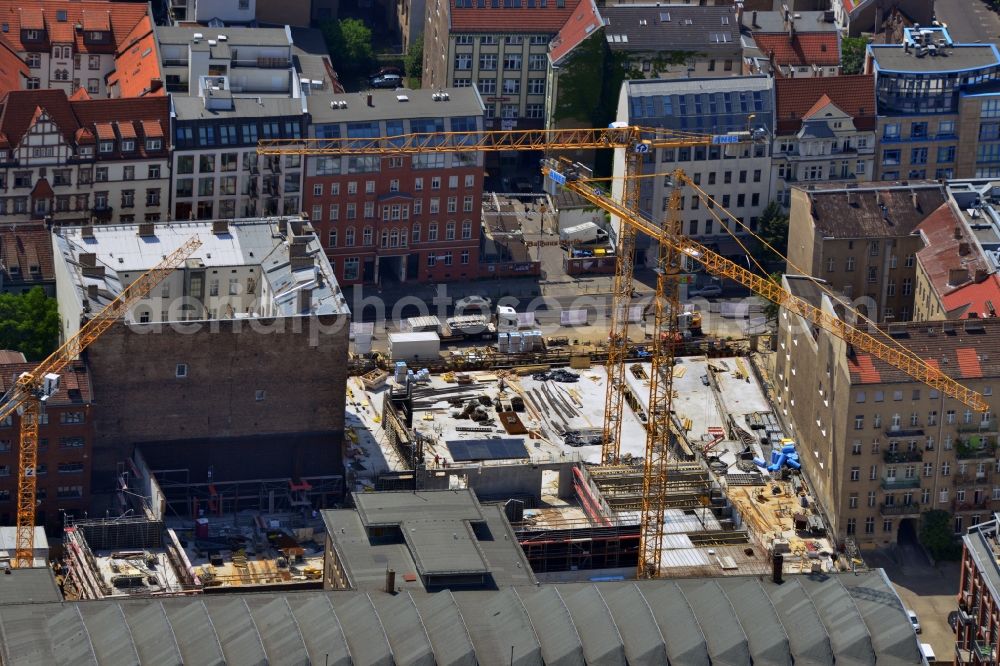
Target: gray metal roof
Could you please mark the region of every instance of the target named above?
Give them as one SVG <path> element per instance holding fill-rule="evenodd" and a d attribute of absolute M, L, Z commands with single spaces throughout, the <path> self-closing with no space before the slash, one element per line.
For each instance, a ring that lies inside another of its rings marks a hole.
<path fill-rule="evenodd" d="M 471 490 L 457 491 L 355 493 L 354 498 L 356 509 L 324 511 L 323 517 L 339 561 L 346 572 L 350 588 L 364 590 L 383 589 L 386 569 L 397 571 L 396 589 L 422 589 L 422 579 L 405 580 L 406 573 L 419 573 L 421 577 L 448 574 L 490 576 L 497 585 L 532 584 L 534 577 L 500 508 L 496 506 L 481 506 Z M 400 526 L 404 543 L 373 543 L 368 539 L 367 527 Z M 489 536 L 477 537 L 473 524 L 489 532 Z"/>
<path fill-rule="evenodd" d="M 684 50 L 710 53 L 714 51 L 738 52 L 741 48 L 739 33 L 740 28 L 735 9 L 732 5 L 701 6 L 695 5 L 688 6 L 671 4 L 662 6 L 619 5 L 602 7 L 600 11 L 605 21 L 604 35 L 610 49 L 634 52 L 648 52 L 661 50 L 669 43 L 671 50 Z"/>
<path fill-rule="evenodd" d="M 899 72 L 914 73 L 929 77 L 934 73 L 961 72 L 967 70 L 984 68 L 1000 64 L 1000 57 L 995 46 L 988 44 L 957 44 L 947 49 L 946 54 L 935 56 L 918 56 L 912 47 L 908 53 L 901 44 L 869 45 L 878 72 L 887 73 Z"/>
<path fill-rule="evenodd" d="M 465 116 L 477 116 L 483 114 L 483 103 L 475 86 L 462 88 L 443 88 L 448 95 L 448 100 L 434 99 L 437 89 L 410 89 L 402 88 L 395 90 L 373 89 L 358 93 L 344 93 L 338 94 L 313 92 L 306 99 L 312 123 L 317 124 L 364 121 L 395 120 L 409 118 L 419 118 Z M 346 108 L 339 108 L 339 102 L 346 102 Z M 332 108 L 332 102 L 338 102 L 338 108 Z M 371 105 L 368 104 L 368 95 L 371 95 Z"/>
<path fill-rule="evenodd" d="M 290 46 L 292 42 L 291 34 L 286 27 L 265 28 L 233 27 L 212 28 L 199 25 L 189 26 L 166 26 L 156 25 L 155 30 L 156 37 L 159 44 L 178 44 L 193 43 L 194 33 L 201 33 L 202 37 L 199 41 L 198 47 L 207 49 L 209 40 L 218 41 L 218 35 L 225 35 L 226 39 L 223 43 L 227 43 L 233 46 L 247 45 L 252 46 Z"/>
<path fill-rule="evenodd" d="M 302 98 L 292 98 L 285 96 L 252 95 L 248 96 L 232 96 L 233 105 L 231 109 L 206 108 L 205 100 L 198 96 L 185 96 L 176 94 L 171 96 L 173 107 L 177 121 L 191 121 L 207 119 L 229 119 L 280 118 L 302 116 L 305 112 L 307 102 Z M 274 70 L 276 75 L 289 76 L 288 70 Z"/>
<path fill-rule="evenodd" d="M 918 643 L 896 593 L 880 571 L 852 575 L 790 576 L 781 586 L 761 577 L 741 577 L 509 587 L 498 590 L 428 593 L 421 591 L 396 593 L 352 591 L 204 595 L 200 597 L 52 603 L 20 603 L 15 599 L 0 597 L 0 661 L 7 666 L 99 664 L 277 664 L 390 665 L 599 664 L 683 664 L 788 664 L 914 664 L 920 661 Z"/>
<path fill-rule="evenodd" d="M 12 569 L 9 574 L 0 574 L 0 600 L 17 600 L 24 603 L 31 603 L 61 601 L 62 597 L 56 584 L 52 571 L 46 566 L 35 568 Z"/>

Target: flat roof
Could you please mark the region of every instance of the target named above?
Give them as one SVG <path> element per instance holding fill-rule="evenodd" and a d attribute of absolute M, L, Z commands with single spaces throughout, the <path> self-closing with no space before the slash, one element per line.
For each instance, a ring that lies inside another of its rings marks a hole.
<path fill-rule="evenodd" d="M 257 118 L 297 116 L 303 115 L 305 104 L 301 98 L 293 98 L 286 95 L 254 95 L 243 97 L 231 95 L 233 108 L 229 109 L 206 108 L 204 97 L 175 94 L 171 96 L 173 108 L 177 120 L 188 121 L 203 119 L 232 118 L 250 119 Z M 290 69 L 270 70 L 283 76 L 291 76 L 294 70 Z"/>
<path fill-rule="evenodd" d="M 868 47 L 874 58 L 878 70 L 882 72 L 894 72 L 923 74 L 965 71 L 1000 65 L 1000 54 L 994 45 L 980 44 L 958 44 L 941 50 L 937 56 L 918 56 L 912 48 L 908 53 L 902 45 L 869 45 Z"/>
<path fill-rule="evenodd" d="M 349 309 L 325 253 L 309 226 L 294 235 L 304 240 L 304 254 L 312 259 L 307 265 L 293 265 L 290 258 L 289 230 L 303 222 L 286 218 L 253 218 L 228 221 L 225 233 L 215 233 L 212 220 L 155 223 L 152 236 L 139 236 L 137 224 L 99 225 L 89 227 L 91 236 L 84 238 L 82 227 L 62 227 L 53 235 L 56 260 L 70 265 L 69 272 L 76 284 L 81 304 L 88 285 L 96 285 L 98 289 L 98 305 L 102 307 L 120 293 L 122 286 L 119 273 L 133 274 L 147 271 L 197 234 L 202 243 L 189 260 L 197 260 L 200 267 L 260 266 L 262 275 L 268 282 L 278 313 L 284 316 L 296 315 L 297 299 L 291 295 L 304 286 L 312 289 L 312 314 L 349 314 Z M 105 268 L 103 277 L 84 276 L 80 264 L 80 254 L 96 254 L 96 264 Z"/>
<path fill-rule="evenodd" d="M 357 93 L 313 93 L 306 97 L 313 124 L 365 121 L 389 120 L 413 118 L 465 116 L 477 116 L 483 114 L 484 104 L 475 86 L 466 88 L 418 89 L 399 88 L 395 90 L 373 89 Z M 446 92 L 448 99 L 440 99 L 440 92 Z M 347 103 L 346 109 L 339 106 L 341 102 Z M 334 101 L 338 104 L 338 108 L 331 108 Z M 372 104 L 367 103 L 370 94 Z"/>
<path fill-rule="evenodd" d="M 917 181 L 907 185 L 884 183 L 864 183 L 857 187 L 845 188 L 841 186 L 813 186 L 806 190 L 811 204 L 811 216 L 817 231 L 827 238 L 859 239 L 909 236 L 915 232 L 919 224 L 936 211 L 947 200 L 943 185 L 930 181 Z"/>
<path fill-rule="evenodd" d="M 194 35 L 199 32 L 202 36 L 197 46 L 202 47 L 207 50 L 209 40 L 237 46 L 292 46 L 292 38 L 286 27 L 265 28 L 261 27 L 209 27 L 198 25 L 156 25 L 155 30 L 157 41 L 161 44 L 174 44 L 193 43 Z M 226 39 L 221 41 L 217 39 L 219 35 L 224 35 Z"/>
<path fill-rule="evenodd" d="M 534 577 L 500 508 L 492 505 L 481 506 L 471 489 L 440 491 L 353 493 L 356 509 L 322 511 L 323 519 L 352 589 L 383 589 L 386 569 L 397 571 L 397 586 L 406 589 L 423 589 L 424 581 L 417 577 L 407 580 L 409 572 L 422 576 L 481 575 L 490 578 L 498 586 L 534 583 Z M 383 543 L 372 541 L 369 536 L 370 528 L 399 527 L 404 542 Z"/>

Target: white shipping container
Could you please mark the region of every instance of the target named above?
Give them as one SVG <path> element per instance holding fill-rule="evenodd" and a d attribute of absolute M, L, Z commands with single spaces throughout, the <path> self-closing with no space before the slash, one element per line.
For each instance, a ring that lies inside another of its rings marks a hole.
<path fill-rule="evenodd" d="M 395 361 L 402 360 L 411 361 L 419 359 L 426 360 L 435 359 L 440 356 L 440 336 L 435 332 L 411 332 L 407 333 L 390 333 L 388 337 L 388 352 L 391 359 Z"/>

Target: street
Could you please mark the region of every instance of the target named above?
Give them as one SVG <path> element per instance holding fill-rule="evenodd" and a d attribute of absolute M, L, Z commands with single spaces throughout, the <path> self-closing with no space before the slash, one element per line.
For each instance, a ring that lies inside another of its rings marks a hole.
<path fill-rule="evenodd" d="M 890 548 L 864 553 L 865 562 L 871 567 L 883 568 L 906 607 L 917 613 L 922 629 L 919 640 L 931 644 L 938 659 L 950 662 L 954 654 L 955 638 L 947 622 L 948 613 L 957 609 L 957 596 L 959 584 L 960 565 L 956 562 L 942 562 L 933 567 L 916 543 L 904 543 Z"/>
<path fill-rule="evenodd" d="M 935 13 L 938 21 L 945 24 L 953 40 L 957 43 L 963 42 L 968 43 L 1000 43 L 1000 16 L 980 0 L 936 0 L 935 6 Z"/>

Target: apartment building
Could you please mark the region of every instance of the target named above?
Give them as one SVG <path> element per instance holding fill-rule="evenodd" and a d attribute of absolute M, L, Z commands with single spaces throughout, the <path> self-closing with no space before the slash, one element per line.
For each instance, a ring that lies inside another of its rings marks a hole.
<path fill-rule="evenodd" d="M 424 36 L 424 74 L 422 85 L 427 88 L 477 87 L 484 103 L 485 129 L 528 129 L 544 127 L 548 44 L 571 17 L 580 0 L 506 0 L 501 4 L 500 0 L 431 0 L 427 2 Z"/>
<path fill-rule="evenodd" d="M 1000 379 L 999 319 L 897 323 L 887 330 L 894 340 L 963 384 L 983 394 L 992 408 L 980 414 L 862 351 L 853 349 L 840 339 L 784 310 L 779 313 L 774 374 L 777 406 L 794 425 L 795 437 L 803 448 L 802 465 L 829 520 L 836 540 L 853 539 L 862 549 L 895 543 L 900 532 L 916 530 L 922 512 L 938 508 L 952 513 L 955 533 L 990 516 L 993 501 L 1000 498 L 1000 467 L 997 444 L 997 401 L 992 392 Z M 838 319 L 845 311 L 812 278 L 785 276 L 782 284 L 792 292 Z"/>
<path fill-rule="evenodd" d="M 963 219 L 963 213 L 951 198 L 916 228 L 925 247 L 916 253 L 916 272 L 914 308 L 914 319 L 918 321 L 968 319 L 997 317 L 996 306 L 1000 305 L 1000 284 L 994 253 L 984 250 L 979 238 L 989 243 L 989 237 L 997 232 L 990 223 L 970 225 L 976 221 Z"/>
<path fill-rule="evenodd" d="M 111 223 L 158 220 L 166 215 L 169 186 L 170 117 L 167 97 L 161 96 L 127 99 L 68 99 L 64 90 L 10 91 L 0 103 L 0 223 L 20 223 L 49 217 L 56 224 Z"/>
<path fill-rule="evenodd" d="M 995 512 L 1000 506 L 1000 499 L 991 502 L 992 513 L 984 521 L 971 526 L 963 537 L 963 551 L 961 563 L 960 585 L 957 600 L 957 616 L 955 626 L 955 652 L 954 663 L 963 666 L 967 664 L 996 664 L 998 639 L 1000 639 L 1000 563 L 997 555 L 1000 551 L 1000 516 Z"/>
<path fill-rule="evenodd" d="M 90 509 L 92 457 L 94 430 L 92 419 L 94 397 L 89 370 L 83 362 L 75 362 L 60 374 L 60 388 L 46 400 L 39 424 L 37 479 L 37 523 L 51 533 L 58 533 L 63 527 L 63 512 L 80 517 Z M 20 421 L 17 413 L 0 422 L 0 524 L 13 525 L 17 514 L 18 461 L 20 442 Z M 0 392 L 11 390 L 19 374 L 35 369 L 34 363 L 0 363 Z"/>
<path fill-rule="evenodd" d="M 25 89 L 59 89 L 69 95 L 82 88 L 92 97 L 107 97 L 110 92 L 107 77 L 119 68 L 118 58 L 135 44 L 136 40 L 151 30 L 152 20 L 149 5 L 91 0 L 36 0 L 26 3 L 19 0 L 3 0 L 0 4 L 1 28 L 6 45 L 23 59 L 30 71 L 23 83 Z"/>
<path fill-rule="evenodd" d="M 228 26 L 235 24 L 248 24 L 256 20 L 257 0 L 170 0 L 168 7 L 169 18 L 176 24 L 186 22 L 206 25 L 212 22 L 219 22 Z"/>
<path fill-rule="evenodd" d="M 873 77 L 864 75 L 825 78 L 776 78 L 775 85 L 776 129 L 772 147 L 772 199 L 787 207 L 790 203 L 791 188 L 799 183 L 841 181 L 848 183 L 870 181 L 874 173 L 875 137 L 876 122 Z"/>
<path fill-rule="evenodd" d="M 644 78 L 713 77 L 728 77 L 742 74 L 742 48 L 739 21 L 735 5 L 693 6 L 677 5 L 666 7 L 626 5 L 606 5 L 599 10 L 604 20 L 604 37 L 608 47 L 613 52 L 625 54 L 630 70 L 641 73 Z"/>
<path fill-rule="evenodd" d="M 773 78 L 755 75 L 750 77 L 662 80 L 628 80 L 624 82 L 619 99 L 617 120 L 634 125 L 661 127 L 682 132 L 717 135 L 738 131 L 757 130 L 761 136 L 770 136 L 774 129 Z M 657 149 L 648 153 L 642 164 L 643 173 L 667 174 L 681 168 L 720 205 L 750 229 L 755 229 L 760 212 L 767 206 L 771 173 L 771 155 L 768 140 L 757 143 Z M 681 214 L 685 233 L 726 254 L 738 253 L 743 264 L 743 252 L 730 234 L 746 234 L 739 224 L 720 212 L 716 206 L 704 205 L 694 193 L 685 193 Z M 639 198 L 640 212 L 654 220 L 663 219 L 673 186 L 667 176 L 642 179 Z M 624 157 L 617 155 L 614 165 L 613 197 L 622 197 Z M 655 248 L 645 249 L 647 262 L 655 262 Z"/>
<path fill-rule="evenodd" d="M 483 158 L 481 153 L 432 153 L 409 156 L 306 157 L 303 205 L 324 244 L 330 261 L 341 284 L 391 284 L 410 281 L 435 282 L 476 279 L 485 273 L 480 263 L 482 214 Z M 398 135 L 411 132 L 478 131 L 483 130 L 483 102 L 474 87 L 436 91 L 431 89 L 384 91 L 373 90 L 364 96 L 348 94 L 310 97 L 311 135 L 320 138 L 364 138 Z"/>
<path fill-rule="evenodd" d="M 888 16 L 895 14 L 908 25 L 930 26 L 934 20 L 933 3 L 928 3 L 922 0 L 831 0 L 830 9 L 838 26 L 848 37 L 858 37 L 865 33 L 876 33 L 881 31 Z"/>
<path fill-rule="evenodd" d="M 171 93 L 174 144 L 172 171 L 171 209 L 176 220 L 287 215 L 297 215 L 301 209 L 301 157 L 259 158 L 255 150 L 259 139 L 280 138 L 299 138 L 306 135 L 306 97 L 312 85 L 305 89 L 293 63 L 293 44 L 290 28 L 227 28 L 206 32 L 207 28 L 163 26 L 156 28 L 167 88 Z"/>
<path fill-rule="evenodd" d="M 992 177 L 1000 171 L 1000 95 L 991 84 L 1000 78 L 1000 53 L 994 44 L 955 44 L 945 27 L 904 29 L 904 44 L 869 45 L 866 57 L 866 73 L 874 74 L 878 115 L 876 179 L 889 181 L 931 178 L 938 179 Z"/>
<path fill-rule="evenodd" d="M 904 185 L 862 184 L 848 187 L 817 185 L 792 189 L 789 230 L 788 272 L 820 278 L 837 294 L 870 319 L 880 322 L 908 321 L 913 318 L 916 275 L 916 254 L 925 245 L 916 229 L 946 201 L 946 195 L 941 184 L 926 182 Z"/>
<path fill-rule="evenodd" d="M 203 243 L 188 260 L 87 348 L 87 359 L 92 385 L 100 400 L 92 409 L 95 438 L 92 456 L 94 493 L 115 492 L 119 466 L 129 460 L 138 446 L 150 470 L 189 470 L 181 476 L 196 484 L 212 477 L 216 482 L 340 474 L 350 311 L 310 224 L 295 217 L 60 228 L 54 239 L 58 302 L 64 339 L 74 334 L 81 323 L 119 294 L 122 288 L 196 234 Z"/>

